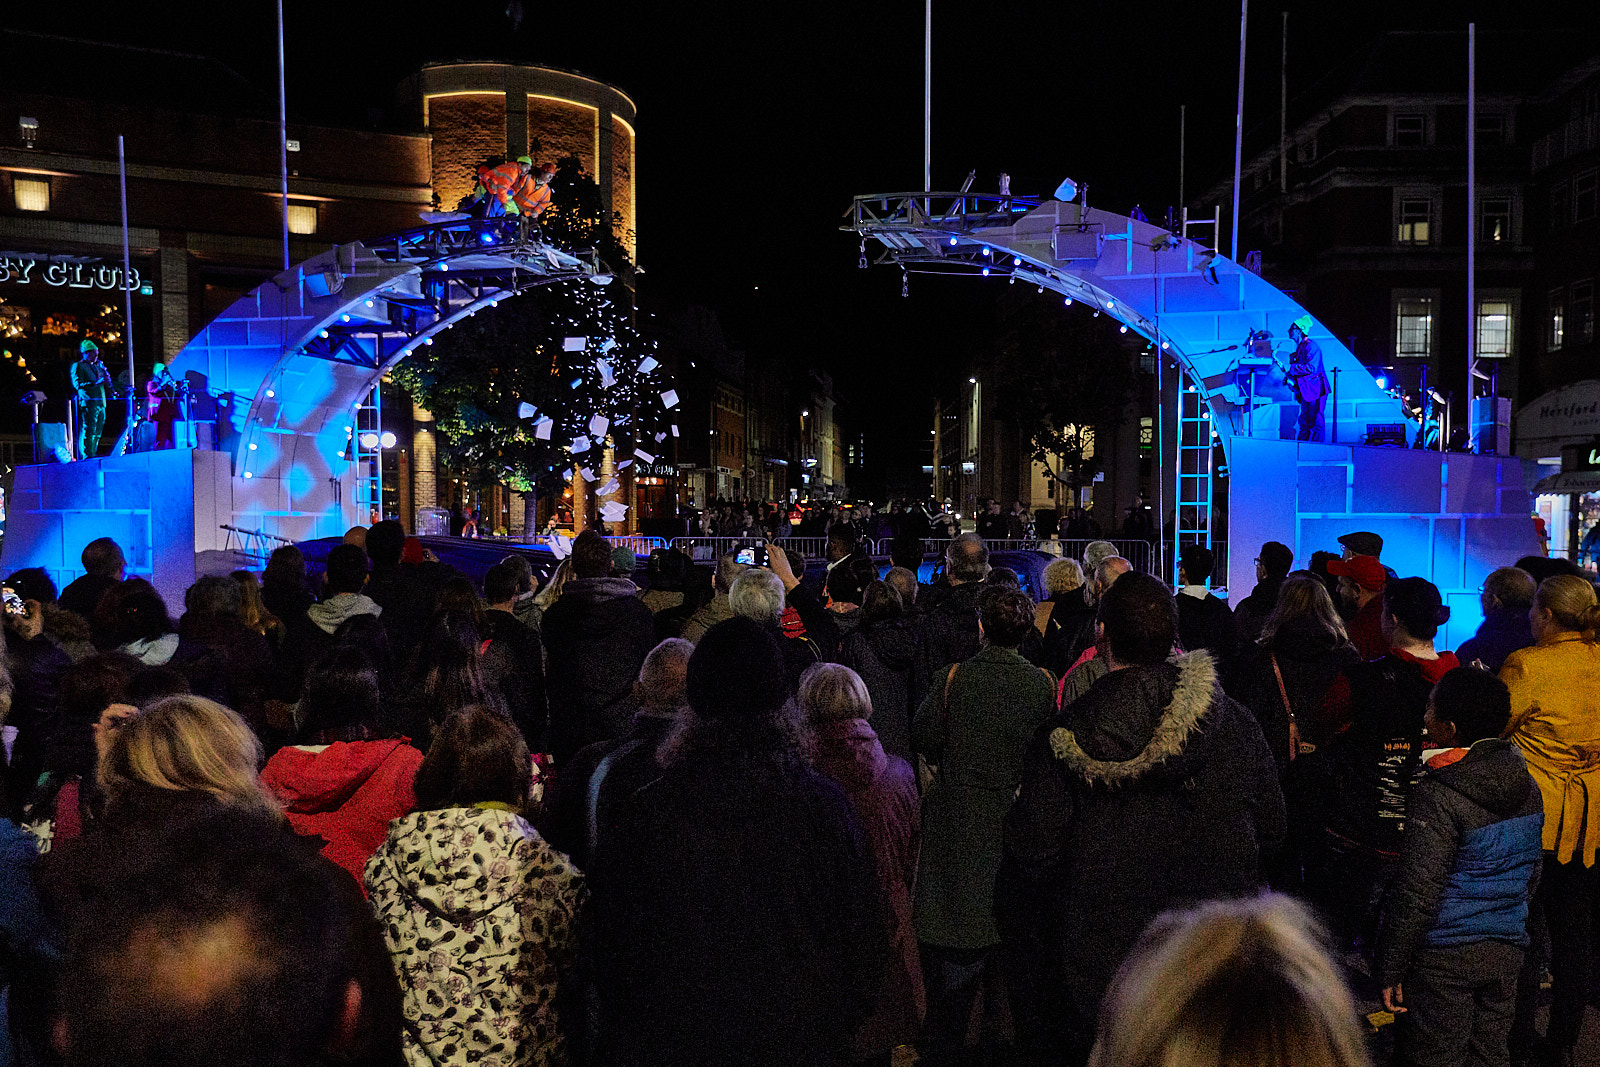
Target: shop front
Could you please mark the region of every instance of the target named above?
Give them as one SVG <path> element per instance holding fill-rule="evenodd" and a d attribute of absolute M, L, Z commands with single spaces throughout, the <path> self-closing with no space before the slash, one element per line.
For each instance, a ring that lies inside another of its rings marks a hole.
<path fill-rule="evenodd" d="M 1600 552 L 1600 380 L 1586 380 L 1546 393 L 1518 410 L 1514 428 L 1515 451 L 1531 472 L 1536 511 L 1542 521 L 1550 555 L 1579 560 L 1587 569 L 1594 569 Z"/>

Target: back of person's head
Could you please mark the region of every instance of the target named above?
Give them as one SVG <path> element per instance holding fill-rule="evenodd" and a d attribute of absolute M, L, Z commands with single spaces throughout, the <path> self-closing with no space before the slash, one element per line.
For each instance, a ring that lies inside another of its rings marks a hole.
<path fill-rule="evenodd" d="M 1062 595 L 1078 589 L 1084 585 L 1084 573 L 1078 562 L 1071 558 L 1058 558 L 1047 565 L 1043 574 L 1046 595 L 1052 597 Z"/>
<path fill-rule="evenodd" d="M 696 645 L 686 671 L 686 695 L 690 708 L 704 719 L 756 718 L 775 714 L 790 696 L 788 678 L 778 637 L 758 621 L 742 615 L 714 625 Z"/>
<path fill-rule="evenodd" d="M 66 772 L 92 779 L 95 771 L 96 751 L 93 734 L 95 725 L 106 707 L 112 703 L 134 704 L 129 694 L 130 687 L 144 666 L 136 658 L 121 652 L 106 652 L 88 656 L 60 675 L 57 723 L 45 742 L 44 770 Z"/>
<path fill-rule="evenodd" d="M 1450 619 L 1450 609 L 1443 605 L 1437 586 L 1419 576 L 1387 581 L 1384 593 L 1384 609 L 1393 616 L 1411 637 L 1422 640 L 1432 639 L 1437 633 L 1438 627 Z"/>
<path fill-rule="evenodd" d="M 1022 642 L 1033 627 L 1036 612 L 1034 602 L 1024 593 L 1015 588 L 1000 587 L 985 592 L 980 601 L 979 617 L 985 639 L 990 645 L 1014 649 Z"/>
<path fill-rule="evenodd" d="M 192 692 L 187 676 L 179 669 L 169 664 L 157 666 L 147 666 L 134 675 L 127 685 L 125 702 L 136 707 L 146 707 L 170 696 L 188 695 Z"/>
<path fill-rule="evenodd" d="M 485 601 L 490 605 L 503 604 L 514 600 L 520 592 L 520 577 L 515 567 L 504 561 L 490 567 L 485 575 L 483 584 Z"/>
<path fill-rule="evenodd" d="M 43 568 L 25 568 L 13 572 L 3 583 L 11 588 L 24 600 L 35 600 L 42 605 L 55 603 L 58 597 L 58 592 L 54 582 Z"/>
<path fill-rule="evenodd" d="M 1258 560 L 1269 579 L 1281 580 L 1289 573 L 1293 565 L 1293 551 L 1286 545 L 1280 542 L 1271 541 L 1263 543 L 1258 555 Z"/>
<path fill-rule="evenodd" d="M 365 552 L 374 566 L 394 567 L 400 564 L 406 537 L 404 528 L 398 520 L 387 519 L 372 525 L 367 531 L 365 547 Z"/>
<path fill-rule="evenodd" d="M 1593 584 L 1583 578 L 1570 575 L 1558 575 L 1541 581 L 1535 594 L 1533 603 L 1535 609 L 1550 612 L 1552 621 L 1558 629 L 1582 633 L 1586 640 L 1594 641 L 1600 633 L 1600 609 Z"/>
<path fill-rule="evenodd" d="M 864 590 L 862 600 L 863 622 L 869 623 L 900 618 L 904 613 L 904 602 L 901 594 L 897 588 L 887 580 L 876 580 L 868 584 Z"/>
<path fill-rule="evenodd" d="M 320 739 L 327 742 L 360 740 L 373 736 L 377 729 L 380 706 L 380 684 L 378 672 L 366 655 L 352 646 L 337 646 L 313 663 L 307 671 L 296 713 L 302 736 L 311 740 Z"/>
<path fill-rule="evenodd" d="M 505 803 L 520 813 L 527 800 L 532 775 L 527 746 L 519 730 L 507 715 L 480 705 L 470 705 L 447 716 L 435 731 L 433 741 L 415 776 L 414 789 L 417 810 L 430 810 L 488 802 Z"/>
<path fill-rule="evenodd" d="M 241 569 L 231 572 L 229 577 L 238 585 L 241 599 L 239 617 L 248 626 L 254 629 L 259 627 L 267 613 L 263 602 L 260 582 L 252 571 Z"/>
<path fill-rule="evenodd" d="M 1482 591 L 1485 597 L 1491 599 L 1494 605 L 1491 609 L 1511 613 L 1526 613 L 1533 603 L 1537 584 L 1529 573 L 1516 567 L 1501 567 L 1490 572 L 1484 580 Z"/>
<path fill-rule="evenodd" d="M 207 793 L 226 806 L 276 812 L 276 805 L 264 791 L 256 774 L 262 752 L 259 741 L 243 719 L 227 707 L 201 696 L 168 696 L 120 725 L 99 766 L 99 782 L 111 803 L 140 786 L 173 791 Z"/>
<path fill-rule="evenodd" d="M 484 704 L 497 711 L 503 711 L 501 695 L 486 681 L 480 661 L 481 638 L 473 618 L 461 612 L 445 611 L 435 615 L 416 653 L 414 671 L 420 694 L 428 701 L 430 718 L 436 721 L 469 705 Z"/>
<path fill-rule="evenodd" d="M 1177 632 L 1177 609 L 1172 596 L 1165 585 L 1153 576 L 1137 573 L 1127 573 L 1121 575 L 1099 601 L 1098 620 L 1104 628 L 1105 639 L 1114 658 L 1122 664 L 1152 665 L 1162 663 L 1170 656 Z"/>
<path fill-rule="evenodd" d="M 463 576 L 457 575 L 446 580 L 440 587 L 435 599 L 435 611 L 453 611 L 469 616 L 481 627 L 483 609 L 483 605 L 470 580 Z"/>
<path fill-rule="evenodd" d="M 263 573 L 262 582 L 264 587 L 285 587 L 297 590 L 305 588 L 307 579 L 304 554 L 296 545 L 280 546 L 272 552 Z"/>
<path fill-rule="evenodd" d="M 1434 719 L 1452 723 L 1456 729 L 1454 745 L 1466 747 L 1483 738 L 1499 738 L 1511 720 L 1511 699 L 1508 687 L 1493 674 L 1487 671 L 1469 667 L 1458 667 L 1446 673 L 1435 686 L 1430 697 L 1430 705 Z"/>
<path fill-rule="evenodd" d="M 368 529 L 364 526 L 357 525 L 347 529 L 342 539 L 343 543 L 355 545 L 365 550 Z"/>
<path fill-rule="evenodd" d="M 198 579 L 185 593 L 185 610 L 196 615 L 239 617 L 242 603 L 242 597 L 238 584 L 228 576 L 206 575 Z"/>
<path fill-rule="evenodd" d="M 612 569 L 612 548 L 602 535 L 593 530 L 585 530 L 574 539 L 570 556 L 574 578 L 589 579 L 610 577 Z"/>
<path fill-rule="evenodd" d="M 1120 969 L 1101 1006 L 1096 1044 L 1088 1062 L 1093 1067 L 1366 1067 L 1369 1062 L 1355 1006 L 1315 922 L 1304 907 L 1286 897 L 1271 895 L 1249 899 L 1209 902 L 1191 910 L 1166 913 L 1152 923 Z"/>
<path fill-rule="evenodd" d="M 946 550 L 947 575 L 953 582 L 982 582 L 989 572 L 988 549 L 982 538 L 970 533 L 960 535 L 951 541 Z"/>
<path fill-rule="evenodd" d="M 669 638 L 659 643 L 645 658 L 636 681 L 635 692 L 642 706 L 658 710 L 679 709 L 686 703 L 686 681 L 688 661 L 694 650 L 694 644 L 681 638 Z"/>
<path fill-rule="evenodd" d="M 924 560 L 924 545 L 921 539 L 914 536 L 901 535 L 892 540 L 889 547 L 889 557 L 893 566 L 905 568 L 915 574 Z"/>
<path fill-rule="evenodd" d="M 1115 584 L 1119 578 L 1133 571 L 1131 562 L 1120 556 L 1112 555 L 1102 559 L 1094 568 L 1092 584 L 1097 596 L 1101 596 Z"/>
<path fill-rule="evenodd" d="M 523 555 L 512 553 L 501 560 L 499 565 L 509 567 L 515 575 L 517 587 L 515 591 L 519 594 L 532 591 L 533 585 L 533 573 L 531 564 Z"/>
<path fill-rule="evenodd" d="M 1559 576 L 1583 577 L 1583 572 L 1574 560 L 1561 557 L 1527 556 L 1518 560 L 1514 566 L 1529 573 L 1536 583 L 1541 584 L 1549 578 Z"/>
<path fill-rule="evenodd" d="M 903 606 L 907 611 L 914 605 L 919 592 L 917 572 L 903 567 L 896 566 L 889 569 L 883 579 L 899 594 Z"/>
<path fill-rule="evenodd" d="M 102 874 L 103 885 L 71 932 L 61 976 L 72 995 L 63 998 L 58 1038 L 66 1067 L 309 1067 L 400 1062 L 400 995 L 379 926 L 349 875 L 259 813 L 223 810 L 155 832 Z"/>
<path fill-rule="evenodd" d="M 1180 563 L 1184 578 L 1189 584 L 1202 585 L 1211 577 L 1215 561 L 1214 555 L 1209 549 L 1197 544 L 1188 544 L 1183 546 L 1180 552 Z"/>
<path fill-rule="evenodd" d="M 735 615 L 762 622 L 774 622 L 780 618 L 786 606 L 784 587 L 781 580 L 772 572 L 763 568 L 751 568 L 737 578 L 729 591 L 729 606 Z"/>
<path fill-rule="evenodd" d="M 1348 641 L 1348 634 L 1324 582 L 1309 572 L 1299 572 L 1285 577 L 1280 586 L 1276 601 L 1262 627 L 1259 644 L 1270 645 L 1278 632 L 1286 627 L 1300 639 L 1307 630 L 1325 632 L 1338 643 Z"/>
<path fill-rule="evenodd" d="M 798 701 L 800 710 L 809 723 L 818 724 L 835 721 L 870 718 L 872 711 L 870 696 L 861 677 L 849 667 L 834 663 L 818 663 L 806 669 L 799 681 Z"/>
<path fill-rule="evenodd" d="M 1085 573 L 1092 575 L 1105 559 L 1118 555 L 1118 548 L 1108 541 L 1098 540 L 1089 543 L 1084 549 L 1083 566 Z"/>
<path fill-rule="evenodd" d="M 852 557 L 834 567 L 828 576 L 826 587 L 829 598 L 838 602 L 861 605 L 866 585 L 877 579 L 877 569 L 870 559 Z"/>
<path fill-rule="evenodd" d="M 984 580 L 986 585 L 1014 589 L 1020 589 L 1021 585 L 1019 576 L 1013 568 L 1005 566 L 993 566 Z"/>
<path fill-rule="evenodd" d="M 90 541 L 82 551 L 80 559 L 85 571 L 90 575 L 105 577 L 120 578 L 126 565 L 123 551 L 116 541 L 107 536 Z"/>
<path fill-rule="evenodd" d="M 740 575 L 749 569 L 749 565 L 738 560 L 736 551 L 725 554 L 718 558 L 715 573 L 714 585 L 717 591 L 724 593 L 730 592 L 734 583 Z"/>
<path fill-rule="evenodd" d="M 176 628 L 160 595 L 152 588 L 139 588 L 118 599 L 120 605 L 114 625 L 118 644 L 125 644 L 132 641 L 156 639 L 166 634 L 176 632 Z"/>
<path fill-rule="evenodd" d="M 346 593 L 359 593 L 365 584 L 368 573 L 368 555 L 356 546 L 343 544 L 333 548 L 326 559 L 326 589 L 330 596 Z"/>

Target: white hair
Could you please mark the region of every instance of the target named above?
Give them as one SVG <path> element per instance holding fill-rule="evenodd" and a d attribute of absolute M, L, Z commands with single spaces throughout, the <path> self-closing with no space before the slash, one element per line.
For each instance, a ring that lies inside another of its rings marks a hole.
<path fill-rule="evenodd" d="M 779 620 L 785 608 L 786 600 L 782 582 L 774 572 L 763 568 L 753 568 L 738 576 L 729 592 L 729 605 L 734 614 L 761 622 Z"/>

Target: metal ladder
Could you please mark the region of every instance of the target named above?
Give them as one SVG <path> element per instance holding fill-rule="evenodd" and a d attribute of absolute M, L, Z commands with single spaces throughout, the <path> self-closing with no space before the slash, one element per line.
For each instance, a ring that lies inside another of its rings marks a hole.
<path fill-rule="evenodd" d="M 1178 404 L 1178 446 L 1176 454 L 1177 470 L 1177 500 L 1174 557 L 1171 563 L 1173 583 L 1177 583 L 1178 559 L 1184 545 L 1198 544 L 1211 549 L 1212 543 L 1214 472 L 1214 434 L 1210 409 L 1187 374 L 1180 372 Z"/>

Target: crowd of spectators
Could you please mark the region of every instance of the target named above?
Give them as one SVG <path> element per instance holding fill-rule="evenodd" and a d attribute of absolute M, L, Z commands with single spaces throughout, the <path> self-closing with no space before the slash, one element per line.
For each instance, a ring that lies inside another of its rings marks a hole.
<path fill-rule="evenodd" d="M 587 531 L 544 582 L 515 554 L 472 582 L 390 521 L 349 531 L 313 584 L 299 548 L 278 548 L 262 571 L 198 578 L 174 611 L 104 537 L 82 548 L 83 574 L 60 592 L 39 569 L 8 576 L 25 610 L 7 612 L 0 689 L 7 743 L 0 826 L 0 1064 L 889 1065 L 911 1045 L 921 1063 L 1362 1065 L 1370 1047 L 1348 983 L 1366 983 L 1392 1015 L 1400 1061 L 1422 1065 L 1572 1062 L 1593 965 L 1600 785 L 1593 755 L 1600 703 L 1600 609 L 1594 586 L 1562 561 L 1526 559 L 1488 574 L 1482 628 L 1455 653 L 1438 645 L 1450 613 L 1433 583 L 1389 569 L 1377 535 L 1354 531 L 1299 571 L 1286 544 L 1261 546 L 1255 587 L 1233 607 L 1210 590 L 1212 554 L 1184 546 L 1174 589 L 1099 542 L 1045 567 L 1039 602 L 975 533 L 952 538 L 925 583 L 921 519 L 894 508 L 824 525 L 825 571 L 768 542 L 757 564 L 727 554 L 704 576 L 671 549 L 638 557 Z M 725 504 L 714 511 L 741 536 L 770 538 L 790 516 Z M 876 518 L 891 532 L 891 559 L 872 559 L 861 546 Z M 1548 1026 L 1535 1025 L 1548 971 Z"/>

